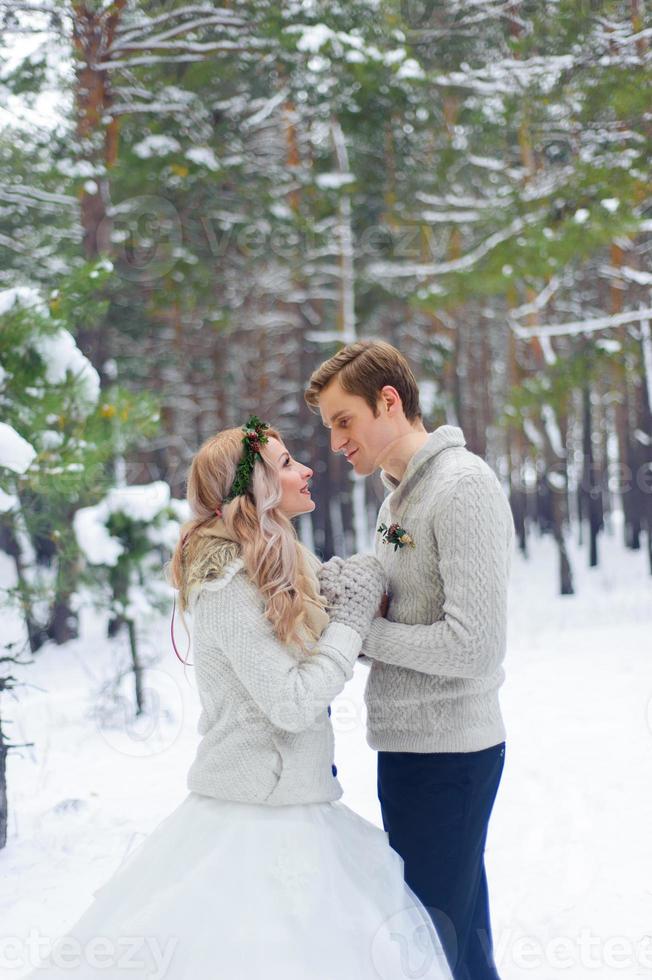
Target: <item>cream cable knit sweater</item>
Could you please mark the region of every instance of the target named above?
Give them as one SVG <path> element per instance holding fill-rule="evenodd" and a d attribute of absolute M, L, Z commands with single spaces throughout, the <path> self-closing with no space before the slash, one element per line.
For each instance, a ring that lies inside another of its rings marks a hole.
<path fill-rule="evenodd" d="M 398 522 L 415 541 L 415 547 L 404 546 L 396 550 L 376 533 L 376 554 L 387 573 L 391 598 L 387 619 L 374 619 L 362 652 L 373 660 L 365 692 L 368 715 L 368 743 L 377 750 L 416 752 L 468 752 L 491 747 L 506 738 L 497 692 L 505 677 L 502 662 L 505 654 L 507 587 L 514 532 L 510 506 L 495 474 L 481 458 L 467 451 L 461 429 L 444 425 L 430 434 L 426 444 L 412 458 L 400 483 L 383 473 L 383 482 L 392 491 L 381 506 L 376 526 Z"/>
<path fill-rule="evenodd" d="M 358 631 L 342 623 L 330 623 L 318 642 L 316 652 L 304 657 L 294 656 L 288 647 L 278 642 L 264 614 L 264 600 L 245 572 L 240 557 L 228 565 L 219 579 L 206 582 L 193 596 L 193 659 L 202 709 L 198 732 L 203 736 L 186 780 L 189 790 L 226 800 L 277 805 L 334 801 L 343 794 L 333 765 L 334 739 L 327 706 L 351 677 L 362 642 Z"/>

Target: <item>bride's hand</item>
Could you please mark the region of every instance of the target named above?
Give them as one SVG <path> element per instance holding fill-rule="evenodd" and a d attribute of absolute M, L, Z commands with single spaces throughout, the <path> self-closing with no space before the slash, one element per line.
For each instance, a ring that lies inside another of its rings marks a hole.
<path fill-rule="evenodd" d="M 321 594 L 327 600 L 331 623 L 338 622 L 357 630 L 363 639 L 377 613 L 385 587 L 385 577 L 382 567 L 376 558 L 371 555 L 357 554 L 344 561 L 338 559 L 329 561 L 321 566 L 318 573 Z"/>

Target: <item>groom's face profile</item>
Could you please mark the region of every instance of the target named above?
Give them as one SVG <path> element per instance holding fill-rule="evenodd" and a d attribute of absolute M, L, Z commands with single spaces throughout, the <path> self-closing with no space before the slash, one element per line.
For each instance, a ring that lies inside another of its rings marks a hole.
<path fill-rule="evenodd" d="M 395 436 L 395 426 L 397 413 L 402 411 L 400 399 L 393 388 L 387 387 L 380 391 L 375 415 L 367 401 L 362 397 L 345 391 L 336 376 L 319 394 L 319 408 L 323 424 L 331 430 L 331 450 L 336 453 L 342 453 L 358 475 L 370 476 L 378 467 L 384 450 Z"/>

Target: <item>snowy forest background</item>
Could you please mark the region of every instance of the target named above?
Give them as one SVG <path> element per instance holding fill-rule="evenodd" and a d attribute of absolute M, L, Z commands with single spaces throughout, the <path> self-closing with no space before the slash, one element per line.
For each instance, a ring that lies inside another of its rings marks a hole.
<path fill-rule="evenodd" d="M 382 487 L 377 479 L 353 479 L 345 460 L 330 453 L 327 433 L 303 403 L 303 386 L 312 369 L 340 345 L 358 337 L 385 337 L 413 362 L 420 384 L 426 425 L 459 424 L 471 450 L 492 464 L 509 494 L 518 534 L 512 650 L 539 650 L 527 668 L 514 665 L 514 731 L 526 696 L 529 711 L 568 711 L 553 741 L 564 755 L 569 737 L 581 740 L 577 703 L 582 668 L 605 672 L 593 705 L 603 719 L 613 709 L 607 694 L 626 677 L 629 685 L 618 710 L 641 721 L 633 742 L 650 770 L 649 631 L 652 628 L 652 13 L 646 0 L 240 0 L 237 4 L 185 3 L 183 0 L 0 0 L 0 582 L 3 591 L 3 648 L 0 648 L 0 848 L 17 853 L 49 807 L 72 801 L 67 820 L 91 818 L 80 785 L 63 800 L 42 793 L 43 745 L 50 745 L 53 717 L 72 753 L 83 729 L 68 699 L 58 712 L 57 678 L 66 677 L 91 718 L 97 752 L 100 739 L 114 749 L 122 735 L 146 743 L 176 722 L 161 664 L 168 661 L 171 593 L 160 574 L 185 515 L 184 478 L 191 456 L 215 429 L 240 423 L 253 411 L 278 425 L 297 457 L 314 468 L 316 510 L 299 528 L 303 539 L 325 557 L 371 548 Z M 374 818 L 363 733 L 349 754 L 361 791 L 349 790 L 360 811 Z M 576 761 L 588 781 L 603 781 L 596 744 Z M 8 866 L 14 885 L 19 872 L 38 889 L 37 860 Z M 537 672 L 540 648 L 532 635 L 548 635 L 549 674 Z M 559 681 L 573 656 L 578 674 L 560 701 Z M 549 851 L 507 820 L 501 833 Z M 588 792 L 578 811 L 586 816 L 606 807 Z M 135 808 L 139 829 L 153 822 L 153 810 Z M 650 891 L 637 879 L 633 889 L 650 910 Z M 77 677 L 79 650 L 97 653 Z M 630 929 L 637 920 L 630 901 L 622 911 Z M 552 788 L 540 772 L 531 787 Z M 648 788 L 640 817 L 651 811 Z"/>

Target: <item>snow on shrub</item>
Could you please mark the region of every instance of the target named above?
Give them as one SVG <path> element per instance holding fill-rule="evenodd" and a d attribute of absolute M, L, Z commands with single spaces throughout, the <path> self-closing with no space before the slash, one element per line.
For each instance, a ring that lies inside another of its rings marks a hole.
<path fill-rule="evenodd" d="M 12 426 L 0 421 L 0 467 L 22 475 L 28 470 L 37 454 L 33 446 L 20 435 L 16 431 Z"/>
<path fill-rule="evenodd" d="M 0 523 L 16 568 L 17 585 L 3 599 L 18 606 L 25 621 L 26 634 L 32 654 L 49 638 L 60 644 L 77 635 L 76 598 L 80 561 L 73 526 L 77 509 L 104 496 L 115 459 L 137 440 L 154 434 L 158 425 L 158 405 L 149 393 L 133 394 L 114 384 L 101 391 L 99 374 L 74 341 L 75 330 L 102 323 L 107 304 L 104 287 L 113 267 L 103 259 L 76 270 L 45 298 L 41 290 L 28 284 L 0 290 L 0 448 Z M 116 561 L 120 552 L 116 542 L 105 545 L 112 557 Z"/>
<path fill-rule="evenodd" d="M 143 666 L 140 661 L 137 636 L 138 626 L 148 621 L 154 613 L 169 610 L 172 593 L 164 578 L 164 564 L 170 556 L 178 538 L 180 526 L 187 514 L 186 502 L 171 500 L 169 487 L 163 480 L 148 484 L 112 488 L 98 504 L 78 510 L 73 523 L 78 545 L 88 564 L 87 581 L 94 589 L 96 605 L 109 611 L 112 618 L 108 632 L 113 636 L 125 625 L 128 632 L 136 690 L 137 713 L 144 711 L 142 679 Z"/>

